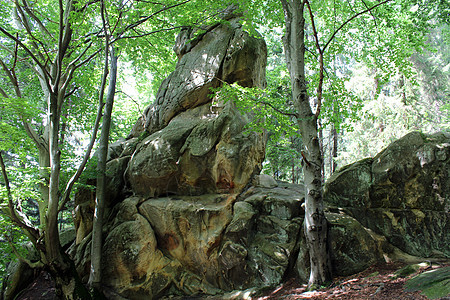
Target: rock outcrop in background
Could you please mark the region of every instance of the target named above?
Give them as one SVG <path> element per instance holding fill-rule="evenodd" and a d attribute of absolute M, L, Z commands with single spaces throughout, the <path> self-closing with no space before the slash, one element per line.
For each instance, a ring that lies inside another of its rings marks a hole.
<path fill-rule="evenodd" d="M 450 224 L 449 220 L 450 200 L 450 136 L 442 133 L 429 136 L 417 132 L 413 132 L 396 141 L 373 158 L 366 159 L 350 165 L 333 174 L 327 182 L 324 195 L 325 200 L 332 206 L 337 206 L 344 209 L 346 213 L 358 220 L 362 225 L 385 237 L 391 244 L 412 255 L 423 257 L 439 256 L 450 258 Z"/>

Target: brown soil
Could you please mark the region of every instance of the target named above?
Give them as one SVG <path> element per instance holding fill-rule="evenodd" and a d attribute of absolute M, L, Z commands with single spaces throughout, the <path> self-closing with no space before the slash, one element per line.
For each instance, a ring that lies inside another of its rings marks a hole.
<path fill-rule="evenodd" d="M 355 299 L 377 299 L 382 300 L 389 299 L 414 300 L 429 299 L 419 291 L 413 292 L 408 292 L 404 290 L 404 285 L 407 280 L 416 275 L 425 271 L 430 268 L 425 267 L 420 269 L 416 272 L 404 278 L 396 277 L 394 272 L 406 265 L 399 263 L 390 263 L 388 264 L 377 264 L 360 273 L 345 277 L 335 278 L 333 284 L 329 287 L 310 292 L 306 292 L 306 285 L 301 285 L 294 278 L 288 281 L 276 289 L 256 299 L 267 300 L 282 299 L 286 300 L 303 299 L 340 299 L 344 300 Z M 450 297 L 442 298 L 450 300 Z"/>

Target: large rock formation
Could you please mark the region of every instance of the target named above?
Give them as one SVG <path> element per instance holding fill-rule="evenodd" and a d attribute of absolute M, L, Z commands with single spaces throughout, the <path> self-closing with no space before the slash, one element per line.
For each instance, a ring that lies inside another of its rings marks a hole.
<path fill-rule="evenodd" d="M 391 244 L 410 254 L 423 257 L 440 256 L 450 258 L 450 222 L 449 218 L 450 200 L 450 136 L 443 133 L 427 136 L 417 132 L 413 132 L 393 143 L 373 158 L 366 159 L 345 167 L 331 176 L 327 183 L 324 195 L 325 199 L 330 205 L 342 208 L 366 227 L 386 237 Z"/>
<path fill-rule="evenodd" d="M 145 137 L 138 143 L 129 163 L 125 177 L 135 194 L 151 197 L 170 194 L 189 195 L 198 195 L 207 193 L 238 192 L 246 185 L 252 175 L 259 172 L 260 166 L 265 154 L 265 138 L 263 134 L 251 133 L 244 133 L 244 126 L 248 123 L 250 116 L 239 112 L 231 99 L 224 99 L 219 94 L 212 100 L 211 89 L 219 87 L 224 83 L 237 83 L 246 87 L 264 87 L 267 50 L 263 39 L 253 37 L 243 31 L 238 18 L 232 18 L 226 23 L 213 26 L 200 35 L 194 36 L 192 29 L 186 29 L 181 32 L 174 49 L 179 58 L 175 71 L 163 82 L 157 94 L 155 103 L 146 108 L 144 116 L 138 122 L 129 138 Z"/>
<path fill-rule="evenodd" d="M 259 174 L 265 148 L 265 134 L 246 132 L 244 127 L 253 116 L 237 111 L 232 99 L 225 99 L 219 94 L 211 98 L 211 90 L 227 82 L 249 87 L 263 87 L 266 57 L 265 42 L 243 31 L 237 18 L 232 17 L 225 22 L 208 28 L 203 34 L 195 36 L 192 29 L 183 29 L 174 49 L 179 59 L 176 69 L 162 84 L 154 104 L 149 106 L 126 140 L 121 140 L 109 146 L 107 167 L 108 188 L 107 219 L 104 226 L 103 269 L 103 286 L 108 299 L 157 299 L 167 295 L 213 295 L 231 291 L 277 285 L 295 270 L 299 279 L 307 282 L 309 260 L 302 229 L 304 186 L 278 182 L 266 175 Z M 388 258 L 409 257 L 400 250 L 413 255 L 449 257 L 448 221 L 450 178 L 450 142 L 448 136 L 438 135 L 429 137 L 413 133 L 394 143 L 374 158 L 364 160 L 344 168 L 331 177 L 325 188 L 325 198 L 329 205 L 326 216 L 330 224 L 329 231 L 333 271 L 336 276 L 360 272 L 372 264 Z M 71 249 L 79 274 L 86 283 L 89 273 L 94 194 L 89 190 L 80 190 L 76 197 L 76 240 Z"/>
<path fill-rule="evenodd" d="M 238 112 L 231 99 L 222 99 L 219 94 L 212 98 L 210 88 L 219 86 L 224 82 L 237 82 L 244 86 L 263 86 L 266 50 L 264 42 L 243 32 L 237 19 L 231 18 L 229 22 L 212 26 L 205 33 L 193 38 L 191 29 L 182 30 L 175 49 L 179 59 L 176 70 L 163 82 L 155 102 L 146 109 L 145 116 L 138 121 L 129 138 L 110 145 L 108 166 L 109 188 L 108 220 L 105 225 L 103 284 L 110 299 L 156 299 L 166 295 L 213 295 L 229 291 L 277 285 L 294 270 L 300 279 L 307 281 L 309 260 L 302 231 L 304 212 L 301 205 L 304 200 L 304 186 L 277 182 L 267 175 L 258 175 L 264 155 L 265 134 L 245 132 L 244 127 L 253 116 Z M 414 132 L 398 141 L 374 158 L 360 161 L 337 172 L 326 185 L 325 197 L 330 207 L 326 215 L 330 225 L 330 242 L 334 275 L 338 276 L 360 272 L 372 264 L 389 258 L 409 258 L 406 253 L 423 256 L 448 255 L 448 227 L 449 161 L 450 157 L 448 136 L 425 137 Z M 93 205 L 91 192 L 77 194 L 77 239 L 73 251 L 78 271 L 86 282 L 89 274 L 90 232 Z"/>

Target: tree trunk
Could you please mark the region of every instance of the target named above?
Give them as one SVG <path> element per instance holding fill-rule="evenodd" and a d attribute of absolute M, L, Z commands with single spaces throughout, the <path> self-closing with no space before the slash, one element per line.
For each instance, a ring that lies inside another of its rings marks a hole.
<path fill-rule="evenodd" d="M 336 129 L 334 125 L 333 126 L 331 134 L 331 140 L 332 140 L 330 144 L 331 145 L 330 162 L 330 175 L 334 173 L 336 171 L 337 165 L 336 161 L 338 149 L 338 134 Z"/>
<path fill-rule="evenodd" d="M 92 235 L 91 258 L 91 268 L 89 280 L 89 284 L 94 290 L 94 292 L 100 292 L 101 274 L 102 239 L 103 218 L 106 194 L 106 161 L 108 149 L 108 144 L 113 105 L 115 92 L 117 73 L 117 62 L 118 58 L 114 52 L 114 47 L 111 50 L 111 70 L 108 90 L 106 98 L 106 102 L 105 111 L 103 117 L 101 134 L 99 144 L 98 157 L 96 195 L 95 211 L 94 215 Z"/>
<path fill-rule="evenodd" d="M 49 123 L 49 141 L 50 163 L 50 173 L 49 190 L 48 207 L 45 216 L 45 230 L 44 235 L 45 249 L 46 251 L 45 256 L 48 263 L 58 269 L 61 268 L 65 268 L 61 253 L 58 227 L 57 226 L 58 215 L 59 193 L 60 168 L 61 166 L 61 152 L 59 148 L 59 127 L 60 117 L 58 109 L 58 95 L 51 93 L 48 100 Z"/>
<path fill-rule="evenodd" d="M 322 163 L 323 159 L 319 144 L 317 118 L 313 113 L 310 105 L 305 74 L 305 51 L 304 38 L 305 20 L 303 16 L 304 2 L 300 0 L 282 0 L 286 26 L 286 34 L 284 38 L 284 45 L 286 56 L 286 60 L 290 75 L 293 101 L 297 114 L 297 118 L 304 149 L 302 153 L 304 177 L 306 190 L 305 199 L 305 220 L 304 225 L 307 244 L 310 256 L 311 271 L 308 286 L 313 287 L 328 282 L 331 278 L 331 271 L 327 243 L 327 221 L 324 215 L 322 193 Z"/>
<path fill-rule="evenodd" d="M 324 157 L 325 152 L 324 141 L 323 131 L 321 119 L 317 119 L 318 129 L 319 148 L 322 158 L 321 173 L 321 179 L 323 184 L 325 181 L 326 174 L 325 173 L 325 161 Z"/>

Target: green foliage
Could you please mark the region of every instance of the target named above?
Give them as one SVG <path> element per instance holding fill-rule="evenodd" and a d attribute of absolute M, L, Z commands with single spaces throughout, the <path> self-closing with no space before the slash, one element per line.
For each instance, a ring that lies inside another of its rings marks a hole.
<path fill-rule="evenodd" d="M 11 225 L 10 221 L 0 212 L 0 279 L 2 283 L 3 283 L 7 273 L 6 273 L 8 265 L 12 262 L 17 258 L 11 246 L 10 242 L 14 244 L 16 249 L 20 255 L 25 256 L 27 255 L 26 245 L 27 239 L 19 229 Z"/>

